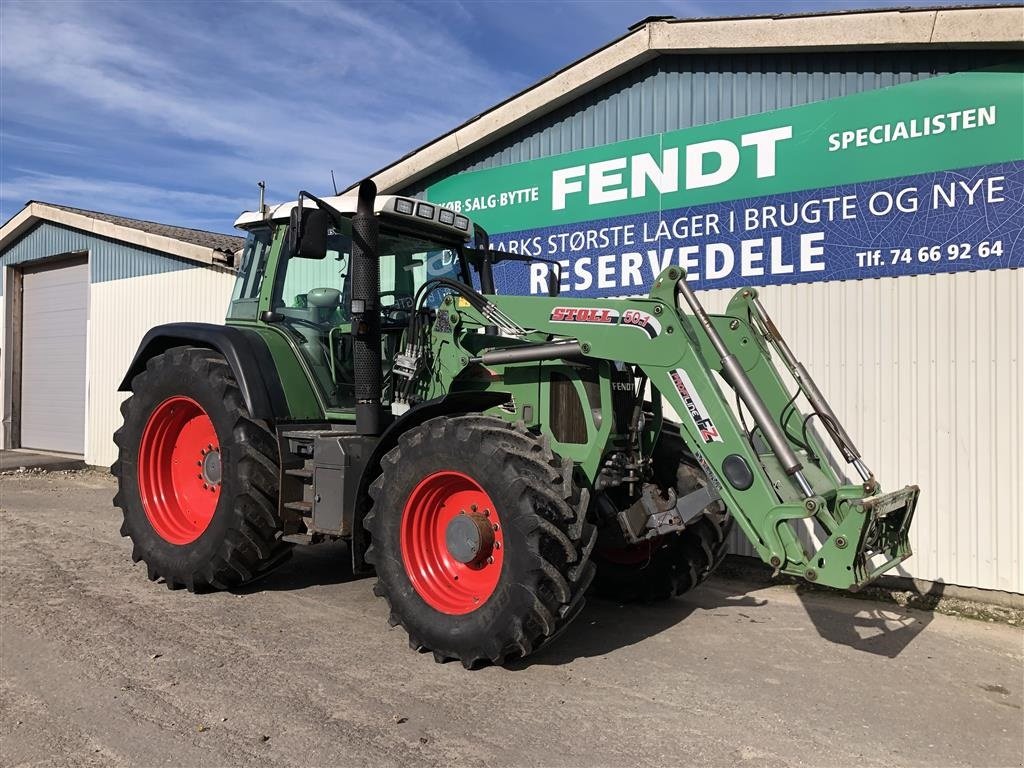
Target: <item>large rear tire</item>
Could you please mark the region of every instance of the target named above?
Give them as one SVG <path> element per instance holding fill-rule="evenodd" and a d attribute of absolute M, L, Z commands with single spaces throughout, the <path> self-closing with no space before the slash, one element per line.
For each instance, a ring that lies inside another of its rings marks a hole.
<path fill-rule="evenodd" d="M 711 576 L 724 559 L 728 549 L 728 537 L 734 521 L 722 501 L 718 501 L 710 505 L 682 531 L 659 537 L 637 545 L 604 547 L 599 545 L 594 554 L 597 572 L 594 584 L 596 595 L 621 602 L 651 602 L 681 595 L 697 587 Z M 678 429 L 665 423 L 653 456 L 655 482 L 664 489 L 672 488 L 679 497 L 705 486 L 709 480 L 695 460 L 688 455 Z"/>
<path fill-rule="evenodd" d="M 459 659 L 467 669 L 484 660 L 498 664 L 525 656 L 557 635 L 578 614 L 595 569 L 589 559 L 597 530 L 584 520 L 589 498 L 572 481 L 572 462 L 556 457 L 544 439 L 498 418 L 471 415 L 434 418 L 405 433 L 382 461 L 382 473 L 369 489 L 374 503 L 364 522 L 372 542 L 365 559 L 376 567 L 378 581 L 373 591 L 388 600 L 391 624 L 404 626 L 414 650 L 432 651 L 437 662 Z"/>
<path fill-rule="evenodd" d="M 113 502 L 123 510 L 122 534 L 133 541 L 132 560 L 145 562 L 150 580 L 163 579 L 169 588 L 199 591 L 209 588 L 226 589 L 242 585 L 284 560 L 291 548 L 277 537 L 282 525 L 277 517 L 278 455 L 275 437 L 265 424 L 251 417 L 228 364 L 219 353 L 204 348 L 176 347 L 149 360 L 146 369 L 132 380 L 132 395 L 122 404 L 123 426 L 113 435 L 120 456 L 111 469 L 120 486 Z"/>

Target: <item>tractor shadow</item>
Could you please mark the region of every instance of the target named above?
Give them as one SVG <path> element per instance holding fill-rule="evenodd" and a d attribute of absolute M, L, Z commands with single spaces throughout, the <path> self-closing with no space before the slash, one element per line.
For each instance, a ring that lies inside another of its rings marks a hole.
<path fill-rule="evenodd" d="M 934 617 L 934 610 L 918 610 L 879 600 L 854 597 L 842 592 L 825 593 L 810 586 L 797 585 L 796 592 L 807 615 L 819 636 L 827 641 L 862 652 L 894 659 L 930 624 Z M 921 597 L 920 605 L 924 606 L 942 592 L 939 584 Z"/>
<path fill-rule="evenodd" d="M 295 591 L 316 587 L 342 584 L 366 578 L 352 573 L 352 560 L 347 542 L 339 541 L 302 547 L 293 547 L 291 556 L 279 565 L 238 589 L 231 591 L 237 594 L 249 594 L 267 591 Z"/>
<path fill-rule="evenodd" d="M 537 665 L 563 666 L 581 658 L 601 657 L 653 637 L 684 621 L 696 611 L 712 611 L 717 609 L 756 608 L 766 605 L 768 601 L 744 594 L 727 594 L 717 589 L 702 588 L 682 597 L 649 604 L 627 604 L 601 599 L 589 594 L 583 610 L 554 641 L 524 659 L 506 664 L 505 668 L 515 672 Z"/>

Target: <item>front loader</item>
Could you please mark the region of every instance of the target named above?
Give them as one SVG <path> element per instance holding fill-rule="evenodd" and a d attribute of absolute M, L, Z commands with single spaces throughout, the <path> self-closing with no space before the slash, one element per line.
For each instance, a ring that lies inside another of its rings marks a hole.
<path fill-rule="evenodd" d="M 355 572 L 377 572 L 376 593 L 388 600 L 391 623 L 404 626 L 412 647 L 468 666 L 523 657 L 553 639 L 578 614 L 589 588 L 617 599 L 653 600 L 681 594 L 705 580 L 723 559 L 733 522 L 774 570 L 840 589 L 858 589 L 911 555 L 908 534 L 918 495 L 916 486 L 884 494 L 821 391 L 784 341 L 753 287 L 738 291 L 722 315 L 707 315 L 678 266 L 665 268 L 644 298 L 572 300 L 558 296 L 556 278 L 547 297 L 498 296 L 494 289 L 494 266 L 527 258 L 490 250 L 485 232 L 463 215 L 420 200 L 377 194 L 371 182 L 361 183 L 358 193 L 321 199 L 302 192 L 296 202 L 241 215 L 236 224 L 249 234 L 225 326 L 177 322 L 148 332 L 125 378 L 124 424 L 115 435 L 122 529 L 153 580 L 189 590 L 230 589 L 260 577 L 285 559 L 294 546 L 339 539 L 348 541 Z"/>

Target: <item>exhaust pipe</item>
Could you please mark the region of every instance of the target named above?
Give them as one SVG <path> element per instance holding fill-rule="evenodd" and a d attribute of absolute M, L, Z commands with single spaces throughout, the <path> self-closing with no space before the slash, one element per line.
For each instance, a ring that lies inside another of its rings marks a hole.
<path fill-rule="evenodd" d="M 357 209 L 352 218 L 351 277 L 352 282 L 351 308 L 354 360 L 354 387 L 356 402 L 356 432 L 361 435 L 379 435 L 381 430 L 382 368 L 381 337 L 381 318 L 378 304 L 380 288 L 380 274 L 378 221 L 374 213 L 376 186 L 372 180 L 366 179 L 359 184 Z"/>

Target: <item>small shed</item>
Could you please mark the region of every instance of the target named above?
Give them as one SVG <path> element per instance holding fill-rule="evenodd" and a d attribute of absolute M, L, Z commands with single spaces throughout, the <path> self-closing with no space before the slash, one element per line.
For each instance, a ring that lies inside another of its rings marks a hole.
<path fill-rule="evenodd" d="M 116 457 L 111 435 L 120 423 L 119 405 L 125 397 L 116 389 L 144 333 L 155 324 L 186 320 L 222 323 L 233 283 L 235 256 L 244 243 L 241 238 L 32 200 L 0 228 L 0 344 L 2 447 L 31 449 L 79 455 L 91 465 L 109 465 Z"/>

